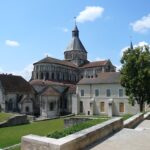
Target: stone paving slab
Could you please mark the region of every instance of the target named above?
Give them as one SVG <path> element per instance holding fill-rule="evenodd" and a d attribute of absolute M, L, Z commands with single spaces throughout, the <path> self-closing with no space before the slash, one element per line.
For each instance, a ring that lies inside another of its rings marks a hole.
<path fill-rule="evenodd" d="M 123 129 L 119 132 L 115 134 L 109 138 L 102 142 L 96 143 L 92 145 L 85 149 L 86 150 L 150 150 L 150 120 L 145 120 L 135 129 L 127 129 L 125 128 Z"/>

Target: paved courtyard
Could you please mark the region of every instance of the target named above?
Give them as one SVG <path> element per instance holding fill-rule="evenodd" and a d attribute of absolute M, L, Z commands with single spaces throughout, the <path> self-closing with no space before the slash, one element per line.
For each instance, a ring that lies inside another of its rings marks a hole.
<path fill-rule="evenodd" d="M 150 120 L 145 120 L 134 129 L 129 129 L 125 128 L 123 129 L 119 132 L 115 134 L 109 138 L 102 142 L 98 142 L 94 144 L 87 148 L 85 149 L 88 150 L 150 150 Z"/>

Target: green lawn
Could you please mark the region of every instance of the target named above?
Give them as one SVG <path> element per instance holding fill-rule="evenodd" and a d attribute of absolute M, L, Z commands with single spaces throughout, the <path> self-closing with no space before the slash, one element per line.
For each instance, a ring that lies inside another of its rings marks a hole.
<path fill-rule="evenodd" d="M 9 146 L 20 143 L 21 141 L 21 137 L 25 135 L 31 134 L 35 134 L 44 136 L 44 135 L 46 136 L 47 134 L 52 132 L 58 130 L 58 131 L 63 129 L 64 128 L 64 124 L 63 119 L 55 119 L 53 120 L 43 121 L 31 123 L 31 124 L 15 126 L 11 127 L 0 128 L 0 148 L 8 147 Z"/>
<path fill-rule="evenodd" d="M 7 120 L 14 115 L 10 113 L 0 113 L 0 122 L 6 121 Z"/>
<path fill-rule="evenodd" d="M 123 119 L 123 120 L 127 120 L 129 118 L 133 116 L 134 115 L 129 114 L 125 114 L 121 116 Z"/>

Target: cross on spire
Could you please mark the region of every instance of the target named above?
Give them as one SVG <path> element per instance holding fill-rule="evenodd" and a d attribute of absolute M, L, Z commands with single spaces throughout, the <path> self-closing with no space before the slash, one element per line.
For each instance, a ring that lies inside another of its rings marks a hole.
<path fill-rule="evenodd" d="M 77 17 L 75 15 L 74 19 L 75 27 L 76 25 L 76 19 Z"/>

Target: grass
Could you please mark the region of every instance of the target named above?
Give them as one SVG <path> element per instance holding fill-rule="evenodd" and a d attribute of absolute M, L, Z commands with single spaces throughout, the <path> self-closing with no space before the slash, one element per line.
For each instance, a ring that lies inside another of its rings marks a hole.
<path fill-rule="evenodd" d="M 121 116 L 123 119 L 124 120 L 126 120 L 134 115 L 131 114 L 125 114 Z"/>
<path fill-rule="evenodd" d="M 63 119 L 53 119 L 55 120 L 51 120 L 36 122 L 34 122 L 30 124 L 16 126 L 10 127 L 0 128 L 0 148 L 8 147 L 9 146 L 20 143 L 21 141 L 21 137 L 25 135 L 31 134 L 42 135 L 40 136 L 45 136 L 49 133 L 51 133 L 55 131 L 59 131 L 63 129 L 64 128 L 64 124 Z"/>
<path fill-rule="evenodd" d="M 7 120 L 14 115 L 10 113 L 0 113 L 0 122 L 6 121 Z"/>
<path fill-rule="evenodd" d="M 68 128 L 66 128 L 61 131 L 56 131 L 52 133 L 48 134 L 48 137 L 54 138 L 58 139 L 74 133 L 77 132 L 78 132 L 84 129 L 88 128 L 97 124 L 99 124 L 109 119 L 107 118 L 97 118 L 99 119 L 94 119 L 87 121 L 84 122 L 73 126 Z"/>

